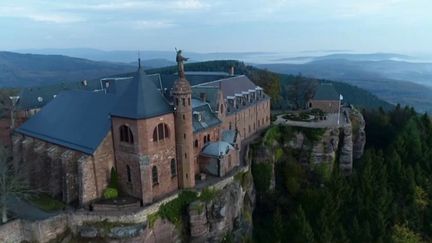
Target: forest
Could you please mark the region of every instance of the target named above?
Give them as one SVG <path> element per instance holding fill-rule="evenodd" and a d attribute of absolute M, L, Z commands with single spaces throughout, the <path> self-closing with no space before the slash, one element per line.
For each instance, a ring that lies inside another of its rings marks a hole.
<path fill-rule="evenodd" d="M 254 242 L 426 242 L 430 242 L 432 238 L 432 186 L 431 182 L 432 166 L 432 125 L 429 115 L 418 115 L 413 108 L 398 106 L 390 111 L 379 109 L 362 111 L 366 121 L 367 146 L 364 156 L 359 160 L 354 162 L 354 168 L 351 176 L 341 176 L 336 168 L 330 177 L 324 178 L 298 164 L 294 154 L 285 152 L 276 163 L 275 172 L 276 185 L 274 191 L 265 190 L 269 178 L 259 176 L 264 170 L 258 166 L 252 166 L 257 192 L 257 206 L 253 216 L 254 222 Z"/>

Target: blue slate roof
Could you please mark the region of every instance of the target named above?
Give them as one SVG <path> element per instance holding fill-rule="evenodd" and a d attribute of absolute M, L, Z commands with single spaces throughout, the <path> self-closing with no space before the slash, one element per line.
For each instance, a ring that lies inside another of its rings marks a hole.
<path fill-rule="evenodd" d="M 160 92 L 154 82 L 145 74 L 144 69 L 140 67 L 130 82 L 127 88 L 120 96 L 118 100 L 118 103 L 111 113 L 114 116 L 135 119 L 140 119 L 149 118 L 173 112 L 173 109 L 166 98 Z"/>
<path fill-rule="evenodd" d="M 196 85 L 196 87 L 202 86 L 213 87 L 220 87 L 223 93 L 224 97 L 230 96 L 234 96 L 236 93 L 240 93 L 243 91 L 247 91 L 250 89 L 254 89 L 257 87 L 247 76 L 243 75 L 238 75 L 240 76 L 235 76 L 222 79 L 215 81 Z"/>
<path fill-rule="evenodd" d="M 86 91 L 64 91 L 57 95 L 54 100 L 46 105 L 43 109 L 17 129 L 17 132 L 55 144 L 59 145 L 89 154 L 93 154 L 108 132 L 111 128 L 111 120 L 109 114 L 116 103 L 116 96 L 102 93 Z"/>
<path fill-rule="evenodd" d="M 199 99 L 201 99 L 201 94 L 205 94 L 206 98 L 206 102 L 210 104 L 211 108 L 215 111 L 219 110 L 218 109 L 218 100 L 219 88 L 217 87 L 197 86 L 193 86 L 192 89 L 192 98 Z"/>
<path fill-rule="evenodd" d="M 192 111 L 193 113 L 192 118 L 193 132 L 198 132 L 218 125 L 222 122 L 221 121 L 212 110 L 208 103 L 206 103 L 196 99 L 192 99 Z"/>
<path fill-rule="evenodd" d="M 222 141 L 229 142 L 227 143 L 234 144 L 236 141 L 236 135 L 237 135 L 235 130 L 226 130 L 222 132 Z"/>
<path fill-rule="evenodd" d="M 339 95 L 332 84 L 330 83 L 322 83 L 317 89 L 315 94 L 313 100 L 339 100 Z"/>
<path fill-rule="evenodd" d="M 63 91 L 70 90 L 82 90 L 91 91 L 95 90 L 100 89 L 100 84 L 99 80 L 87 80 L 89 81 L 59 83 L 57 84 L 35 87 L 24 88 L 20 91 L 19 98 L 16 108 L 18 110 L 26 110 L 38 108 L 42 107 L 52 100 L 58 94 Z"/>
<path fill-rule="evenodd" d="M 234 147 L 230 144 L 224 141 L 220 141 L 216 142 L 210 142 L 205 146 L 201 152 L 201 155 L 211 157 L 218 157 L 227 155 L 229 152 L 229 151 L 234 149 Z"/>

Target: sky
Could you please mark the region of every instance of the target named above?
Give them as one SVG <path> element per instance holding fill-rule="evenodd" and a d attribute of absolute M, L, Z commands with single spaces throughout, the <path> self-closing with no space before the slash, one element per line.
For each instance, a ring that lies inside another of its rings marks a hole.
<path fill-rule="evenodd" d="M 428 0 L 141 0 L 77 0 L 73 1 L 53 0 L 38 1 L 34 0 L 0 0 L 0 50 L 11 50 L 35 48 L 94 48 L 104 50 L 171 50 L 175 47 L 194 52 L 302 52 L 327 50 L 361 52 L 391 52 L 409 54 L 417 54 L 432 53 L 432 1 Z"/>

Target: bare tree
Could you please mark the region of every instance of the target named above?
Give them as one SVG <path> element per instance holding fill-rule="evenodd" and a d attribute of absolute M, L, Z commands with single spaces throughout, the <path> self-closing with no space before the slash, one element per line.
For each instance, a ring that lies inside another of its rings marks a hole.
<path fill-rule="evenodd" d="M 1 220 L 2 223 L 6 223 L 8 221 L 7 212 L 7 199 L 11 197 L 26 198 L 30 196 L 32 192 L 26 179 L 22 168 L 14 168 L 10 155 L 9 150 L 5 149 L 4 146 L 0 145 L 0 206 L 2 219 Z"/>

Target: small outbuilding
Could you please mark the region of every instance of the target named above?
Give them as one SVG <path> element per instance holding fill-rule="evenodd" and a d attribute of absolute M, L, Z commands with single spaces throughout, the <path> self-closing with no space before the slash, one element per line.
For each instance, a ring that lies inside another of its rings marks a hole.
<path fill-rule="evenodd" d="M 314 96 L 308 103 L 308 108 L 311 109 L 319 109 L 327 113 L 335 113 L 339 112 L 340 104 L 342 96 L 342 95 L 337 92 L 334 87 L 331 83 L 322 83 L 317 89 Z"/>

